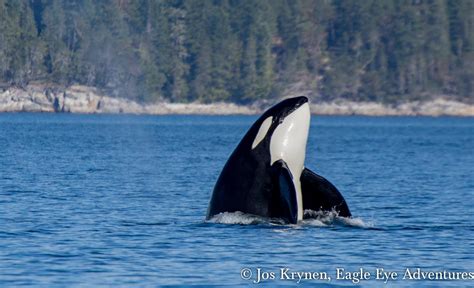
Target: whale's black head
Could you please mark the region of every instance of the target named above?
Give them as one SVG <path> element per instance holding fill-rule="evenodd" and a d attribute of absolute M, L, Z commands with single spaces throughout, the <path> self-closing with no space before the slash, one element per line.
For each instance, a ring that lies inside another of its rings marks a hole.
<path fill-rule="evenodd" d="M 298 141 L 303 140 L 306 145 L 306 140 L 307 130 L 309 127 L 309 113 L 308 98 L 305 96 L 298 96 L 300 97 L 289 98 L 282 101 L 268 109 L 254 124 L 249 130 L 243 139 L 241 144 L 247 145 L 251 142 L 251 149 L 255 149 L 257 145 L 263 144 L 263 145 L 267 144 L 267 149 L 269 149 L 271 139 L 276 131 L 286 130 L 285 133 L 288 141 L 285 143 L 294 139 Z M 292 127 L 288 127 L 288 125 L 292 125 Z"/>
<path fill-rule="evenodd" d="M 275 105 L 270 108 L 261 116 L 259 120 L 264 120 L 271 115 L 276 121 L 274 122 L 281 122 L 289 115 L 303 105 L 308 102 L 308 98 L 305 96 L 297 96 L 299 97 L 289 98 L 284 100 Z M 256 121 L 257 123 L 260 121 Z"/>

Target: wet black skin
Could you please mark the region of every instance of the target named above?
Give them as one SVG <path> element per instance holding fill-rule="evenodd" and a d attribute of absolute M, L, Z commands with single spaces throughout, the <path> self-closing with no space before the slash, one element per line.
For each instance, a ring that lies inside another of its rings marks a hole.
<path fill-rule="evenodd" d="M 351 217 L 351 213 L 347 204 L 342 195 L 335 186 L 323 177 L 306 168 L 302 172 L 300 179 L 303 196 L 303 210 L 324 211 L 334 211 L 338 212 L 338 216 L 345 217 Z"/>
<path fill-rule="evenodd" d="M 239 211 L 250 214 L 273 218 L 280 218 L 289 223 L 297 223 L 296 194 L 291 180 L 292 176 L 284 161 L 280 160 L 271 165 L 270 142 L 273 133 L 278 125 L 283 122 L 284 118 L 308 101 L 307 97 L 301 96 L 284 100 L 266 111 L 251 127 L 228 159 L 216 183 L 208 209 L 206 219 L 223 212 L 234 212 Z M 269 116 L 273 117 L 271 125 L 263 140 L 252 150 L 252 145 L 261 125 Z M 308 179 L 303 179 L 309 194 L 314 186 L 319 189 L 326 189 L 330 188 L 328 193 L 315 193 L 326 197 L 335 189 L 340 194 L 334 186 L 315 184 L 319 181 L 310 181 L 312 175 L 308 174 Z M 308 207 L 318 207 L 320 203 L 318 199 L 313 206 L 308 203 Z M 303 190 L 303 203 L 305 203 L 305 194 Z M 323 200 L 323 207 L 328 207 Z"/>

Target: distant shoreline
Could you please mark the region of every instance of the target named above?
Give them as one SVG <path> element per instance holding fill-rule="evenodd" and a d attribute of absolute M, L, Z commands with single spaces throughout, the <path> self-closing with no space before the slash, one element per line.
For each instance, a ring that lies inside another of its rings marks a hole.
<path fill-rule="evenodd" d="M 163 102 L 151 104 L 143 104 L 123 98 L 115 98 L 104 95 L 94 88 L 83 86 L 75 85 L 65 89 L 57 89 L 39 85 L 30 85 L 23 89 L 12 87 L 0 92 L 0 112 L 56 112 L 94 114 L 118 114 L 122 113 L 131 114 L 165 115 L 180 114 L 223 115 L 231 115 L 235 114 L 246 115 L 253 115 L 258 114 L 265 110 L 268 105 L 240 105 L 222 102 L 209 104 L 195 103 L 173 103 Z M 357 102 L 345 100 L 336 100 L 332 102 L 311 103 L 311 110 L 313 114 L 322 115 L 350 115 L 373 116 L 455 116 L 474 117 L 474 104 L 469 104 L 457 101 L 440 98 L 428 101 L 418 101 L 408 102 L 396 105 L 389 105 L 373 102 Z"/>

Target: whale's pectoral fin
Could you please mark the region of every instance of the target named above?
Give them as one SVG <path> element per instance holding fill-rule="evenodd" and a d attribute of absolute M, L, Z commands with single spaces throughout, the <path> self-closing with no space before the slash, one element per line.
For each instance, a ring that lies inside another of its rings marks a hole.
<path fill-rule="evenodd" d="M 351 217 L 351 213 L 345 200 L 342 195 L 335 186 L 323 177 L 306 168 L 305 168 L 300 176 L 303 202 L 303 209 L 307 210 L 308 209 L 315 211 L 330 211 L 334 210 L 337 211 L 339 216 L 346 217 Z"/>
<path fill-rule="evenodd" d="M 282 218 L 293 224 L 297 223 L 298 212 L 297 203 L 296 192 L 295 187 L 293 181 L 293 177 L 285 161 L 281 160 L 277 160 L 272 166 L 273 172 L 273 179 L 274 185 L 273 198 L 271 210 L 271 217 Z"/>

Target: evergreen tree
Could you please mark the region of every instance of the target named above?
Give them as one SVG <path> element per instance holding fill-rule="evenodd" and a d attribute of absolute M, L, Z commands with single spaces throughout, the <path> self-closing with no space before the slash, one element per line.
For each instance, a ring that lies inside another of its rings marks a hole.
<path fill-rule="evenodd" d="M 242 103 L 275 98 L 297 93 L 304 93 L 316 99 L 326 100 L 344 98 L 355 100 L 391 102 L 429 98 L 440 94 L 472 102 L 473 91 L 474 2 L 469 0 L 388 1 L 368 0 L 263 0 L 259 1 L 241 0 L 102 0 L 0 0 L 0 84 L 24 86 L 33 81 L 65 86 L 79 84 L 96 87 L 113 96 L 128 97 L 148 102 L 164 99 L 180 102 L 193 101 L 232 101 Z"/>

